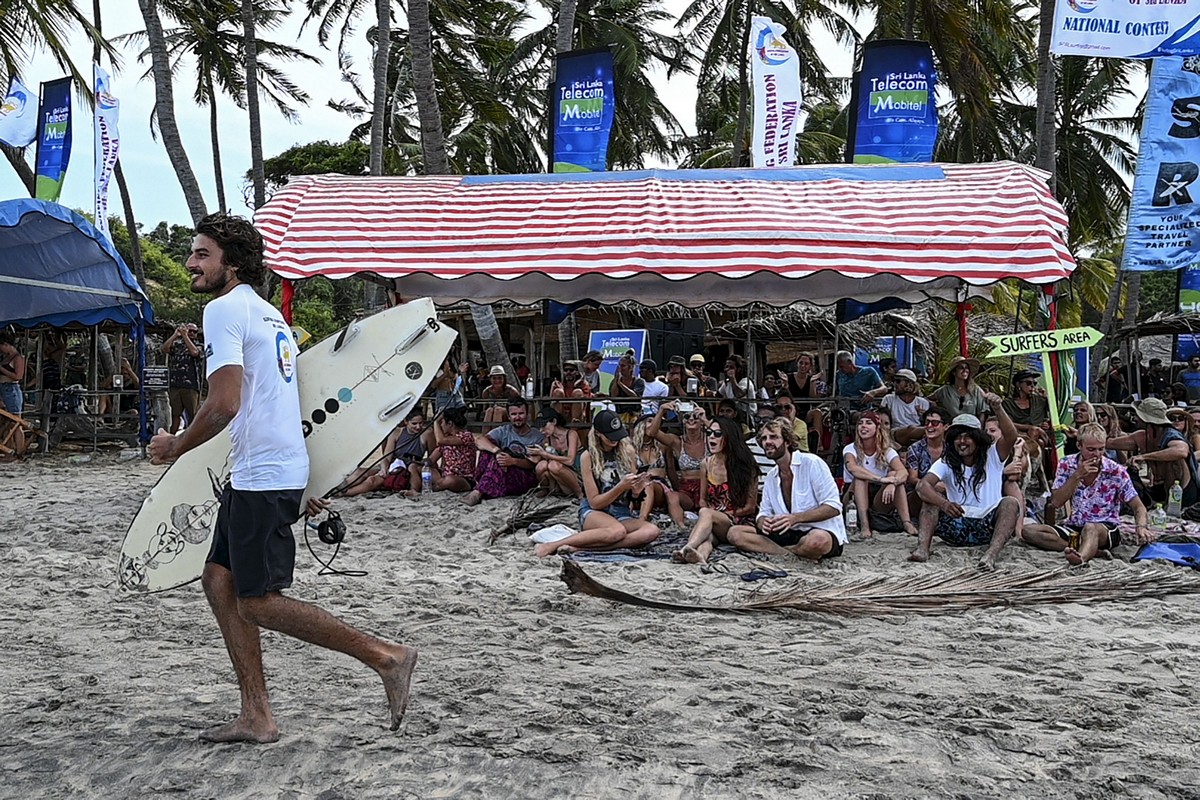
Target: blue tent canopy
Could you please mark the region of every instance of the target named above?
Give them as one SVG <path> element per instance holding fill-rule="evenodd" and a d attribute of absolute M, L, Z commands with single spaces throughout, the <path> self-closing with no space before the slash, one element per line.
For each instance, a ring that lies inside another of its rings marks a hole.
<path fill-rule="evenodd" d="M 58 204 L 30 199 L 0 200 L 0 327 L 13 324 L 23 327 L 45 324 L 61 326 L 73 323 L 92 325 L 108 321 L 133 325 L 153 323 L 152 308 L 133 275 L 106 237 L 82 216 Z"/>

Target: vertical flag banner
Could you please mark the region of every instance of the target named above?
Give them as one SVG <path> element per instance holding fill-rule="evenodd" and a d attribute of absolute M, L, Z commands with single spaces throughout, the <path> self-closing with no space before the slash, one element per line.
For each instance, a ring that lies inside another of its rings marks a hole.
<path fill-rule="evenodd" d="M 612 53 L 606 48 L 566 52 L 556 56 L 556 78 L 551 99 L 552 172 L 597 172 L 606 170 L 608 143 L 615 115 L 615 96 Z"/>
<path fill-rule="evenodd" d="M 63 180 L 69 163 L 71 144 L 71 78 L 63 78 L 55 81 L 43 83 L 38 118 L 36 169 L 36 199 L 57 202 L 61 193 Z"/>
<path fill-rule="evenodd" d="M 1051 50 L 1054 54 L 1142 59 L 1164 56 L 1182 56 L 1200 53 L 1200 0 L 1056 0 Z"/>
<path fill-rule="evenodd" d="M 32 143 L 36 138 L 38 117 L 37 110 L 37 97 L 14 76 L 11 81 L 6 95 L 0 103 L 0 141 L 12 147 L 23 148 Z"/>
<path fill-rule="evenodd" d="M 852 85 L 849 126 L 850 136 L 847 143 L 847 161 L 854 163 L 924 163 L 932 160 L 938 129 L 935 95 L 937 77 L 933 64 L 933 56 L 929 43 L 909 40 L 878 40 L 864 44 L 861 70 L 855 73 Z"/>
<path fill-rule="evenodd" d="M 1186 267 L 1196 262 L 1200 239 L 1200 212 L 1196 202 L 1200 195 L 1200 102 L 1200 57 L 1154 59 L 1133 186 L 1122 268 L 1135 271 L 1171 270 Z"/>
<path fill-rule="evenodd" d="M 756 16 L 752 19 L 749 56 L 751 64 L 753 100 L 753 126 L 751 146 L 752 162 L 755 167 L 786 167 L 795 165 L 795 139 L 801 124 L 801 101 L 802 97 L 799 54 L 784 39 L 785 27 L 766 17 Z"/>
<path fill-rule="evenodd" d="M 1200 314 L 1200 264 L 1182 270 L 1179 275 L 1178 304 L 1179 313 L 1193 315 Z M 1200 354 L 1200 335 L 1194 334 L 1179 334 L 1177 337 L 1175 359 L 1181 361 L 1187 361 L 1194 355 Z"/>
<path fill-rule="evenodd" d="M 94 69 L 94 90 L 95 94 L 94 113 L 95 204 L 94 211 L 95 227 L 111 239 L 108 226 L 108 194 L 109 184 L 118 158 L 120 143 L 118 130 L 119 102 L 111 93 L 110 78 L 107 72 L 97 65 Z"/>

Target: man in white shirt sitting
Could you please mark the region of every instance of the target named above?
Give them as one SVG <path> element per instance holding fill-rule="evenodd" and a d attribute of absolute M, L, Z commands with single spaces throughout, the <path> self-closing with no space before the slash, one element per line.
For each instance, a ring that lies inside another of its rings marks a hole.
<path fill-rule="evenodd" d="M 993 570 L 996 558 L 1014 532 L 1021 512 L 1021 503 L 1017 498 L 1003 495 L 1004 467 L 1018 437 L 1015 425 L 1003 408 L 1001 397 L 989 392 L 984 395 L 1001 428 L 1001 438 L 994 444 L 976 416 L 964 413 L 955 417 L 946 433 L 943 455 L 916 485 L 923 504 L 919 524 L 919 545 L 909 557 L 910 561 L 927 562 L 934 534 L 951 546 L 989 545 L 978 565 L 980 569 Z M 947 490 L 944 495 L 936 489 L 940 482 Z"/>
<path fill-rule="evenodd" d="M 639 365 L 640 375 L 644 382 L 644 389 L 642 395 L 642 415 L 653 415 L 657 413 L 660 402 L 668 396 L 669 386 L 658 378 L 656 362 L 650 359 L 643 359 Z"/>
<path fill-rule="evenodd" d="M 889 411 L 892 420 L 891 437 L 900 449 L 907 447 L 924 437 L 925 430 L 920 417 L 930 406 L 929 400 L 920 396 L 918 383 L 915 373 L 908 369 L 901 369 L 896 371 L 894 378 L 894 390 L 883 398 L 880 404 Z"/>
<path fill-rule="evenodd" d="M 762 500 L 754 526 L 738 525 L 730 528 L 726 536 L 727 542 L 741 550 L 775 555 L 789 553 L 805 559 L 818 560 L 839 556 L 848 540 L 838 489 L 827 464 L 817 456 L 797 451 L 795 436 L 791 426 L 786 419 L 771 419 L 760 426 L 758 441 L 764 452 L 775 464 L 764 479 Z"/>

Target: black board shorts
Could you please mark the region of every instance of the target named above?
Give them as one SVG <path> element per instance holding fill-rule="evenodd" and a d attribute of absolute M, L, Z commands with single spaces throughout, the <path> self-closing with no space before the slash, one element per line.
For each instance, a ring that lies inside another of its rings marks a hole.
<path fill-rule="evenodd" d="M 238 597 L 258 597 L 290 587 L 293 579 L 296 546 L 291 527 L 300 517 L 303 489 L 260 491 L 237 490 L 227 485 L 221 495 L 212 547 L 206 560 L 231 570 Z"/>
<path fill-rule="evenodd" d="M 762 534 L 780 547 L 790 548 L 798 544 L 809 534 L 819 530 L 830 534 L 832 542 L 832 547 L 830 551 L 822 556 L 820 560 L 838 557 L 843 553 L 843 545 L 834 533 L 812 526 L 798 525 L 777 534 Z"/>

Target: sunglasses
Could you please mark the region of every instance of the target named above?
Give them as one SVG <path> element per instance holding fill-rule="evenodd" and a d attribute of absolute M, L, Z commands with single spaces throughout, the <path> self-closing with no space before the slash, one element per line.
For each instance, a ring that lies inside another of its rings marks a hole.
<path fill-rule="evenodd" d="M 1109 415 L 1107 413 L 1099 412 L 1096 415 L 1098 419 L 1109 419 Z"/>
<path fill-rule="evenodd" d="M 1035 386 L 1037 381 L 1031 380 L 1025 380 L 1020 382 L 1020 385 L 1027 386 Z"/>
<path fill-rule="evenodd" d="M 708 437 L 713 438 L 722 438 L 724 435 L 724 431 L 720 429 L 709 429 L 707 432 Z"/>
<path fill-rule="evenodd" d="M 940 426 L 944 424 L 944 421 L 939 419 L 930 419 L 925 422 L 926 426 Z"/>

